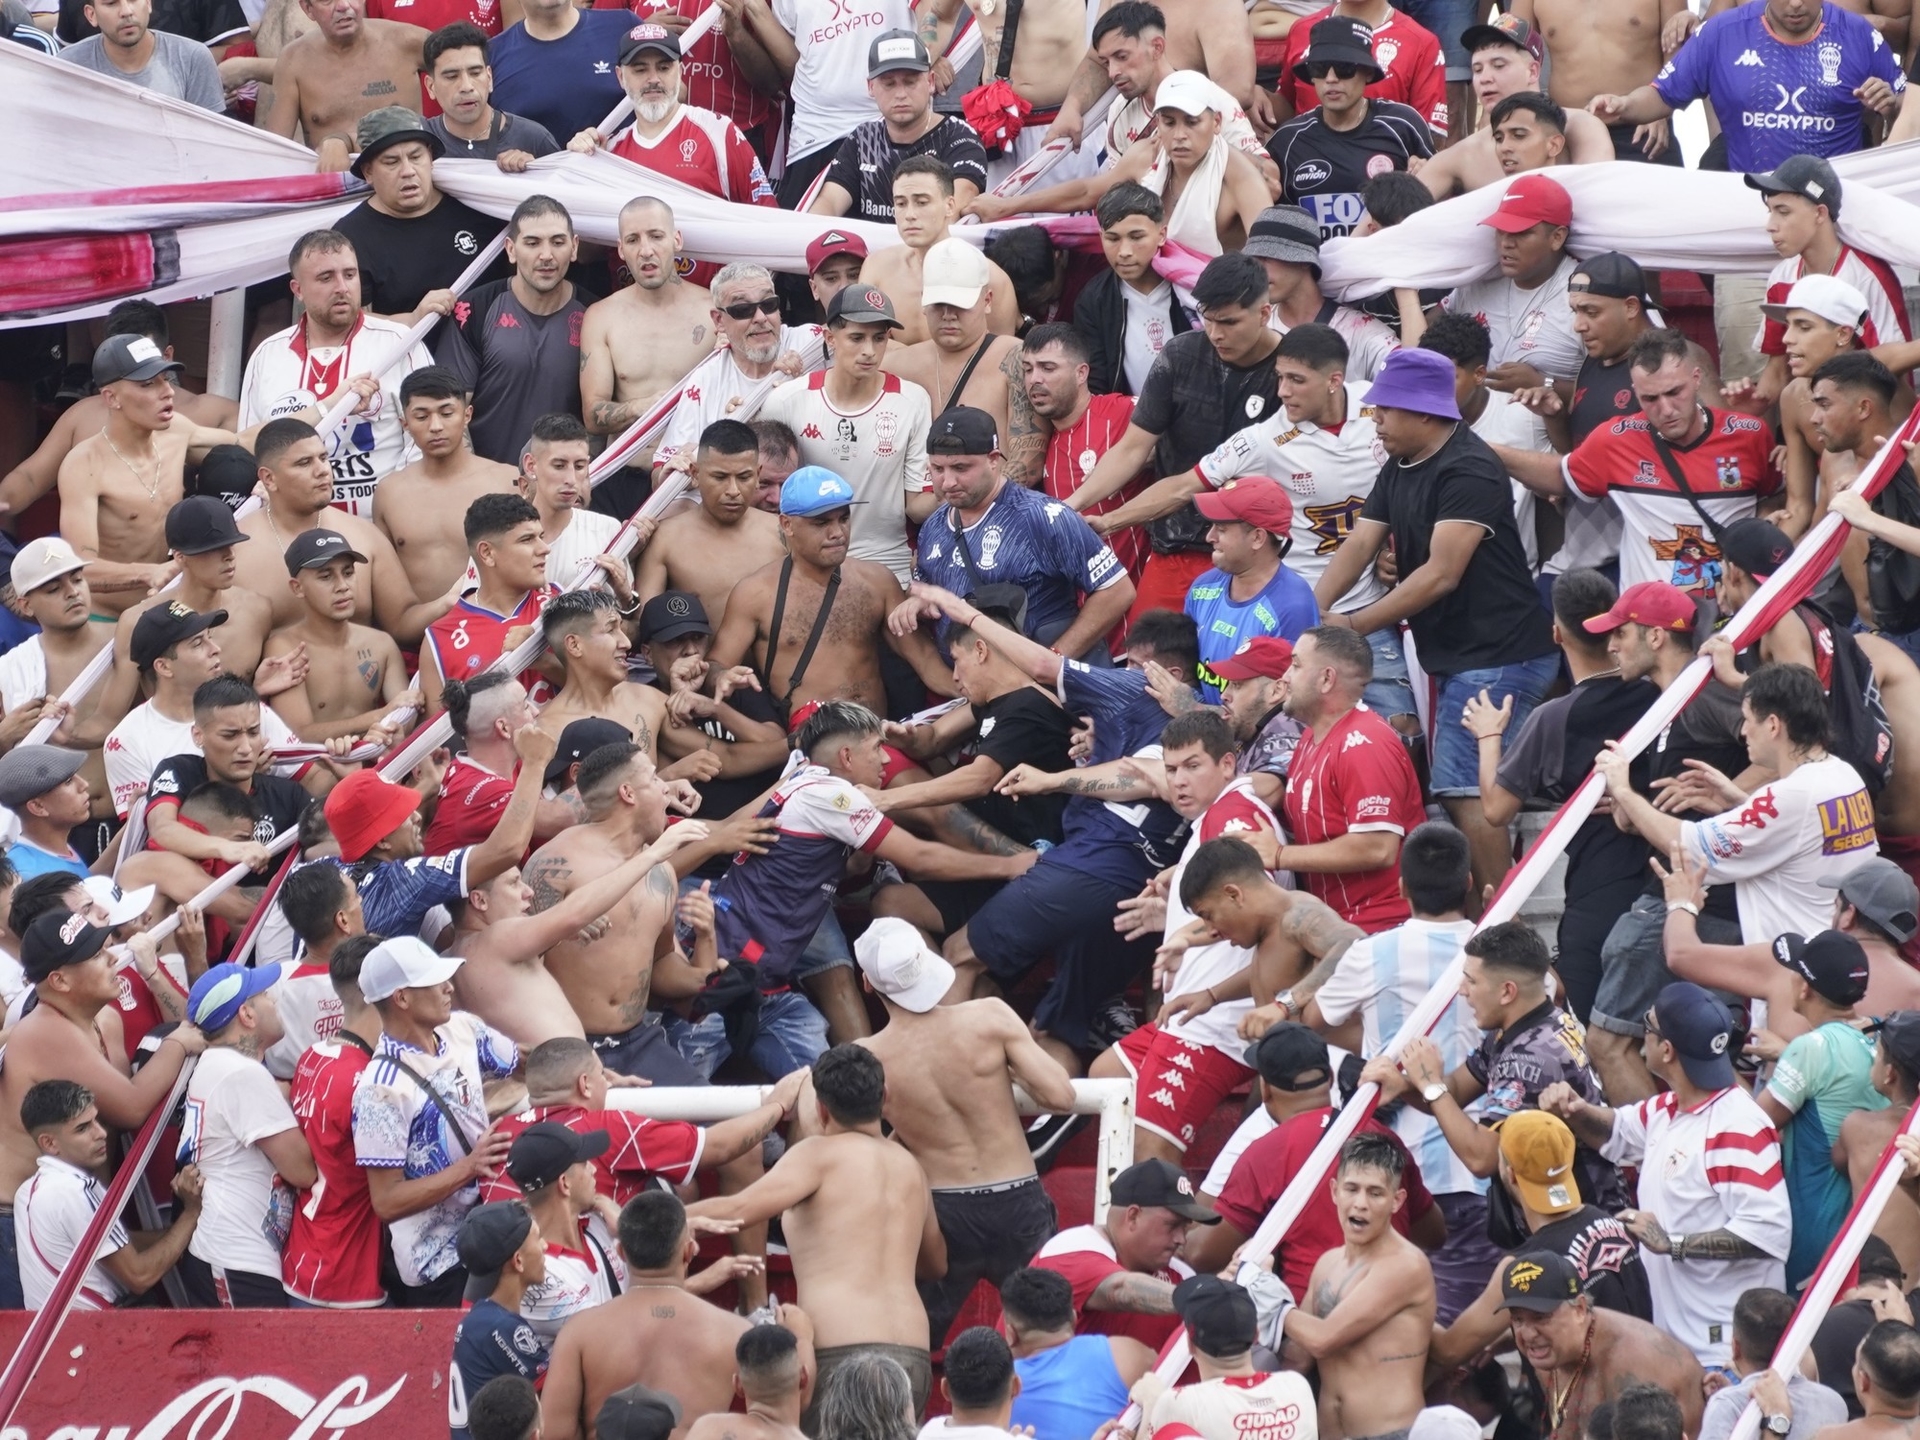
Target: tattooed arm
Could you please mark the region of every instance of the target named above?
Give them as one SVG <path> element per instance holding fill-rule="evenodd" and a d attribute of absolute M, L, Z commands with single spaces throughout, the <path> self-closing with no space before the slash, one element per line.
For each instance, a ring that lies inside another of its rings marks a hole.
<path fill-rule="evenodd" d="M 1047 794 L 1061 794 L 1090 796 L 1112 801 L 1127 802 L 1153 799 L 1155 794 L 1151 785 L 1130 769 L 1123 759 L 1057 772 L 1044 771 L 1027 764 L 1017 765 L 1002 778 L 994 788 L 997 793 L 1015 798 Z"/>
<path fill-rule="evenodd" d="M 1013 856 L 1021 854 L 1029 848 L 1012 839 L 963 805 L 953 805 L 941 814 L 935 828 L 949 842 L 985 855 L 1000 856 Z"/>
<path fill-rule="evenodd" d="M 1154 1276 L 1124 1270 L 1108 1276 L 1098 1284 L 1083 1305 L 1085 1310 L 1154 1314 L 1173 1314 L 1173 1284 Z"/>
<path fill-rule="evenodd" d="M 1036 490 L 1042 482 L 1049 434 L 1049 428 L 1034 411 L 1027 395 L 1022 369 L 1023 347 L 1017 343 L 1009 347 L 999 367 L 1007 380 L 1007 432 L 1004 447 L 1006 473 L 1016 482 Z"/>
<path fill-rule="evenodd" d="M 1671 1235 L 1651 1212 L 1630 1210 L 1621 1213 L 1620 1220 L 1650 1252 L 1670 1255 L 1677 1260 L 1727 1260 L 1773 1258 L 1764 1248 L 1729 1229 L 1678 1235 Z"/>
<path fill-rule="evenodd" d="M 1303 892 L 1294 892 L 1281 924 L 1269 932 L 1256 948 L 1252 979 L 1254 998 L 1260 1002 L 1261 1030 L 1280 1019 L 1300 1021 L 1309 1001 L 1327 980 L 1354 941 L 1365 933 L 1345 920 L 1324 903 Z M 1290 1003 L 1281 1006 L 1273 997 L 1290 991 Z M 1318 962 L 1308 971 L 1309 961 Z"/>
<path fill-rule="evenodd" d="M 522 880 L 531 889 L 530 914 L 540 914 L 560 904 L 566 897 L 571 887 L 572 872 L 570 859 L 564 854 L 548 855 L 542 854 L 534 857 L 523 870 Z"/>

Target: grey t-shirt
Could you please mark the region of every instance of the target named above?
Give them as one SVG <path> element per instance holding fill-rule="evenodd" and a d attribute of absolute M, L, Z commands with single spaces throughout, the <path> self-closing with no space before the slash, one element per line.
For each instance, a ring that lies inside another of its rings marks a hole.
<path fill-rule="evenodd" d="M 146 89 L 186 101 L 216 113 L 224 113 L 225 103 L 217 66 L 206 45 L 165 31 L 151 30 L 154 52 L 145 70 L 128 73 L 116 67 L 106 53 L 104 37 L 95 34 L 61 51 L 59 58 L 107 76 L 119 78 Z"/>
<path fill-rule="evenodd" d="M 1831 1389 L 1795 1373 L 1787 1381 L 1788 1399 L 1793 1411 L 1791 1428 L 1786 1440 L 1808 1440 L 1822 1429 L 1845 1424 L 1849 1418 L 1845 1400 Z M 1698 1440 L 1726 1440 L 1750 1398 L 1754 1376 L 1714 1393 L 1706 1403 Z"/>
<path fill-rule="evenodd" d="M 482 140 L 468 140 L 450 134 L 444 116 L 426 118 L 425 128 L 442 140 L 449 158 L 493 160 L 506 151 L 522 151 L 536 158 L 556 153 L 562 148 L 544 126 L 526 118 L 495 110 L 489 135 Z"/>

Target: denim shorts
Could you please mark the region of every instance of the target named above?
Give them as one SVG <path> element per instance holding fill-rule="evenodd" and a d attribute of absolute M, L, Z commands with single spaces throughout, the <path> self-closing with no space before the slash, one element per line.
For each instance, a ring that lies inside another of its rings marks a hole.
<path fill-rule="evenodd" d="M 1676 980 L 1665 962 L 1664 933 L 1667 909 L 1663 896 L 1643 894 L 1616 920 L 1601 949 L 1601 975 L 1588 1026 L 1637 1040 L 1645 1035 L 1645 1017 L 1664 988 Z M 1714 915 L 1701 915 L 1695 920 L 1699 940 L 1709 944 L 1740 945 L 1742 937 L 1739 924 Z"/>
<path fill-rule="evenodd" d="M 1543 699 L 1560 671 L 1561 655 L 1555 651 L 1525 662 L 1433 676 L 1439 688 L 1434 715 L 1434 733 L 1431 766 L 1431 792 L 1436 796 L 1477 796 L 1479 792 L 1479 745 L 1461 722 L 1466 702 L 1485 689 L 1496 706 L 1511 695 L 1514 707 L 1505 734 L 1514 737 L 1532 709 Z"/>
<path fill-rule="evenodd" d="M 1462 39 L 1465 30 L 1486 19 L 1490 6 L 1487 0 L 1395 0 L 1395 7 L 1435 35 L 1443 48 L 1447 81 L 1465 81 L 1471 78 L 1470 57 Z M 1461 117 L 1450 117 L 1454 125 L 1459 124 Z"/>
<path fill-rule="evenodd" d="M 1367 639 L 1374 656 L 1373 675 L 1361 698 L 1368 709 L 1389 720 L 1398 715 L 1416 714 L 1409 670 L 1396 626 L 1389 626 L 1368 633 Z"/>

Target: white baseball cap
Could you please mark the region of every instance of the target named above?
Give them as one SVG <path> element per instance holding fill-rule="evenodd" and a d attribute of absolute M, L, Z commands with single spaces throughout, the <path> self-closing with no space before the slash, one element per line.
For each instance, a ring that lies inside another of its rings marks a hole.
<path fill-rule="evenodd" d="M 1783 321 L 1792 310 L 1806 310 L 1835 325 L 1859 328 L 1867 311 L 1869 302 L 1856 287 L 1832 275 L 1807 275 L 1795 282 L 1783 303 L 1762 305 L 1762 310 L 1769 318 Z"/>
<path fill-rule="evenodd" d="M 80 882 L 89 898 L 106 912 L 106 927 L 116 928 L 139 918 L 147 912 L 156 892 L 156 886 L 152 884 L 125 891 L 111 878 L 103 875 L 89 875 Z"/>
<path fill-rule="evenodd" d="M 464 963 L 463 956 L 441 955 L 416 937 L 403 936 L 384 941 L 369 952 L 362 965 L 359 983 L 362 995 L 369 1002 L 387 999 L 401 989 L 435 986 L 449 980 Z"/>
<path fill-rule="evenodd" d="M 991 277 L 989 263 L 980 249 L 959 238 L 950 237 L 929 248 L 923 262 L 922 307 L 941 304 L 969 310 L 978 302 Z"/>
<path fill-rule="evenodd" d="M 1154 111 L 1170 109 L 1196 118 L 1206 110 L 1221 114 L 1220 88 L 1198 71 L 1180 70 L 1174 72 L 1161 82 L 1154 93 L 1152 107 Z"/>
<path fill-rule="evenodd" d="M 894 916 L 874 920 L 853 946 L 861 969 L 875 991 L 908 1011 L 923 1013 L 937 1006 L 953 984 L 956 974 L 953 965 L 927 947 L 919 931 L 908 922 Z"/>
<path fill-rule="evenodd" d="M 66 574 L 84 568 L 86 563 L 65 540 L 56 535 L 32 540 L 18 551 L 11 564 L 10 579 L 16 593 L 22 596 Z"/>

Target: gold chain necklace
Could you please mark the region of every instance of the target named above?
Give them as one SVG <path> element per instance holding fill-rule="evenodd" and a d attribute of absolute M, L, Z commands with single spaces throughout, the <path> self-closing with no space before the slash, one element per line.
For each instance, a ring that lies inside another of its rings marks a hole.
<path fill-rule="evenodd" d="M 1556 1388 L 1550 1400 L 1550 1440 L 1559 1440 L 1560 1427 L 1567 1417 L 1567 1407 L 1590 1359 L 1593 1335 L 1597 1321 L 1590 1319 L 1579 1363 L 1565 1386 Z"/>
<path fill-rule="evenodd" d="M 160 479 L 160 459 L 156 453 L 153 461 L 154 477 L 150 482 L 118 448 L 111 438 L 109 431 L 104 426 L 100 434 L 110 448 L 148 493 L 150 499 L 157 504 Z"/>

